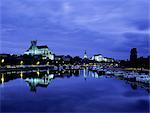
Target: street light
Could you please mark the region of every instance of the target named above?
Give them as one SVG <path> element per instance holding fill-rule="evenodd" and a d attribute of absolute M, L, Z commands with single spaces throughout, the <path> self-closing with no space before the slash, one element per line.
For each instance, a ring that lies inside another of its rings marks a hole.
<path fill-rule="evenodd" d="M 40 75 L 40 71 L 39 70 L 36 72 L 38 76 Z"/>
<path fill-rule="evenodd" d="M 23 61 L 20 61 L 20 65 L 23 65 Z"/>
<path fill-rule="evenodd" d="M 37 65 L 41 64 L 40 63 L 39 60 L 36 64 Z"/>
<path fill-rule="evenodd" d="M 3 59 L 1 59 L 1 65 L 6 61 Z"/>
<path fill-rule="evenodd" d="M 2 58 L 1 63 L 4 63 L 5 60 L 3 59 Z"/>
<path fill-rule="evenodd" d="M 47 65 L 49 65 L 49 62 L 47 62 Z"/>

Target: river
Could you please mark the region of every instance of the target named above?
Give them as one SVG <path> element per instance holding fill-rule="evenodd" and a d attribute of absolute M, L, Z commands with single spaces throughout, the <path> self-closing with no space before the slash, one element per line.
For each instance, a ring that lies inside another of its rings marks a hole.
<path fill-rule="evenodd" d="M 140 85 L 119 79 L 113 76 L 101 75 L 101 76 L 96 73 L 86 70 L 79 70 L 81 71 L 69 72 L 63 74 L 47 72 L 28 72 L 13 73 L 1 75 L 1 80 L 0 89 L 1 93 L 0 97 L 1 107 L 1 112 L 81 112 L 120 112 L 118 113 L 125 112 L 149 112 L 149 88 L 142 87 L 142 85 Z"/>

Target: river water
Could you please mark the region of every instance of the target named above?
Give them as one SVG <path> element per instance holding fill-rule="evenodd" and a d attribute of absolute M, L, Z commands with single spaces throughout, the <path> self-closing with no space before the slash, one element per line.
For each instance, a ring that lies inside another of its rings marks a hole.
<path fill-rule="evenodd" d="M 65 74 L 54 74 L 47 72 L 22 73 L 14 73 L 1 75 L 1 80 L 0 89 L 1 93 L 0 97 L 1 107 L 1 112 L 81 112 L 120 112 L 118 113 L 125 112 L 149 112 L 149 98 L 150 94 L 149 91 L 149 87 L 147 88 L 141 85 L 118 79 L 112 76 L 100 76 L 96 73 L 85 70 L 80 70 L 82 71 L 63 73 Z"/>

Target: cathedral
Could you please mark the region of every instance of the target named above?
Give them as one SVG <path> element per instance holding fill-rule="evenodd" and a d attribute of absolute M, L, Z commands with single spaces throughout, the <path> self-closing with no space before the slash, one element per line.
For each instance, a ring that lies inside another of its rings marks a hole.
<path fill-rule="evenodd" d="M 54 54 L 49 50 L 48 46 L 44 45 L 45 46 L 37 46 L 37 41 L 31 41 L 31 46 L 29 48 L 24 54 L 31 55 L 42 55 L 42 58 L 45 59 L 49 59 L 54 60 Z"/>

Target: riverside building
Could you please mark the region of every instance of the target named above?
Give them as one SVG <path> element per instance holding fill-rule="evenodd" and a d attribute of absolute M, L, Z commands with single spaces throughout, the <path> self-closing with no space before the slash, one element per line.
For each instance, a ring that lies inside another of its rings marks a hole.
<path fill-rule="evenodd" d="M 37 46 L 37 41 L 31 41 L 31 44 L 29 48 L 24 54 L 29 55 L 33 55 L 31 56 L 37 55 L 41 55 L 42 57 L 42 59 L 47 59 L 54 60 L 54 55 L 49 49 L 47 45 Z"/>
<path fill-rule="evenodd" d="M 97 54 L 95 55 L 90 59 L 100 62 L 104 61 L 102 62 L 114 62 L 114 59 L 105 57 L 104 58 L 102 54 Z"/>

